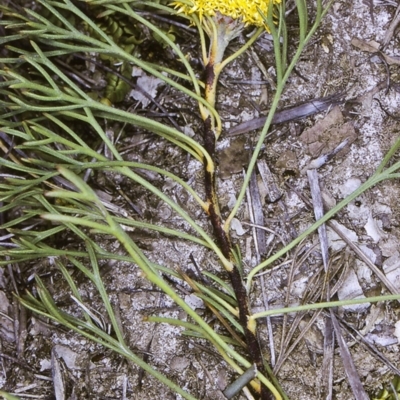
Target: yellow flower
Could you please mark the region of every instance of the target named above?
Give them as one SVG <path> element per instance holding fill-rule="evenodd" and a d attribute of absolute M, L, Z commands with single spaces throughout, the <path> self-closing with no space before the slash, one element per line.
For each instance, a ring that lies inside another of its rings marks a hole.
<path fill-rule="evenodd" d="M 258 11 L 259 8 L 263 14 L 267 15 L 269 5 L 271 1 L 275 4 L 281 3 L 281 0 L 185 0 L 181 1 L 174 1 L 170 4 L 176 7 L 179 12 L 188 15 L 196 12 L 199 16 L 201 20 L 203 16 L 215 16 L 216 12 L 234 19 L 241 19 L 245 25 L 265 26 L 263 19 Z"/>

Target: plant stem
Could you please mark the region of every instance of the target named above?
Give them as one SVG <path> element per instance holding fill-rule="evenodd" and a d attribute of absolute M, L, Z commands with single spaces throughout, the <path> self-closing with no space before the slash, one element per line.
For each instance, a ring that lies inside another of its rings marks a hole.
<path fill-rule="evenodd" d="M 224 225 L 220 211 L 217 190 L 217 184 L 215 166 L 214 162 L 211 163 L 204 159 L 206 201 L 208 206 L 207 212 L 211 221 L 218 246 L 223 254 L 231 263 L 230 268 L 226 268 L 237 300 L 239 311 L 239 321 L 244 330 L 244 334 L 250 361 L 261 373 L 265 374 L 264 362 L 256 333 L 256 323 L 248 324 L 251 314 L 246 288 L 242 279 L 241 273 L 233 255 L 233 248 L 230 236 L 229 231 L 224 229 Z M 215 103 L 217 83 L 221 69 L 222 56 L 225 49 L 214 35 L 215 40 L 211 43 L 210 48 L 209 61 L 205 69 L 205 99 L 213 108 Z M 204 147 L 212 160 L 215 160 L 215 151 L 216 141 L 220 133 L 215 127 L 210 115 L 205 116 L 203 129 Z M 261 400 L 270 400 L 272 395 L 265 385 L 261 385 L 260 390 Z M 214 31 L 217 29 L 214 24 Z"/>

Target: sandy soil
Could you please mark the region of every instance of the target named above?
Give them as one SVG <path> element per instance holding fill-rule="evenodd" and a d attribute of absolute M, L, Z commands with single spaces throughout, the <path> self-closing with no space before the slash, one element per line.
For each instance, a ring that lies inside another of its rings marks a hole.
<path fill-rule="evenodd" d="M 273 126 L 259 160 L 258 182 L 266 231 L 264 255 L 256 253 L 247 202 L 241 207 L 234 224 L 233 238 L 240 245 L 247 272 L 256 265 L 257 261 L 288 243 L 314 222 L 307 172 L 309 164 L 348 139 L 346 147 L 317 170 L 326 207 L 332 207 L 369 178 L 399 134 L 400 123 L 389 115 L 399 115 L 399 39 L 396 33 L 382 51 L 393 60 L 391 65 L 386 65 L 374 50 L 375 42 L 382 45 L 397 7 L 382 1 L 370 8 L 367 0 L 337 0 L 308 46 L 289 80 L 280 105 L 280 109 L 330 95 L 341 93 L 346 102 L 314 116 Z M 0 372 L 0 386 L 22 398 L 54 399 L 54 369 L 60 368 L 66 399 L 176 399 L 180 398 L 147 374 L 143 376 L 138 368 L 105 349 L 29 313 L 19 317 L 26 329 L 16 337 L 14 323 L 16 303 L 10 294 L 13 290 L 6 271 L 0 272 L 1 347 L 3 368 Z M 155 315 L 185 319 L 186 315 L 145 279 L 134 265 L 116 262 L 103 262 L 104 280 L 129 344 L 155 367 L 200 399 L 225 399 L 221 392 L 234 378 L 233 372 L 206 341 L 182 335 L 182 329 L 164 324 L 153 324 L 142 321 L 145 315 Z M 273 92 L 270 82 L 274 79 L 273 55 L 267 36 L 260 39 L 253 49 L 230 64 L 222 74 L 218 94 L 218 105 L 225 131 L 218 146 L 220 173 L 219 189 L 223 214 L 230 210 L 243 178 L 242 171 L 260 129 L 233 136 L 230 132 L 235 125 L 266 115 Z M 323 361 L 326 314 L 308 313 L 301 321 L 294 316 L 276 316 L 261 326 L 260 339 L 265 357 L 279 366 L 278 379 L 291 400 L 323 400 L 326 383 Z M 371 398 L 396 375 L 395 368 L 399 368 L 399 307 L 395 302 L 362 305 L 337 310 L 343 334 L 363 386 Z M 399 291 L 400 273 L 399 189 L 397 180 L 391 180 L 368 190 L 339 213 L 335 219 L 340 228 L 366 255 Z M 314 235 L 306 240 L 258 281 L 251 296 L 252 308 L 257 312 L 265 307 L 265 298 L 274 307 L 320 299 L 324 279 L 318 236 Z M 339 300 L 389 293 L 376 275 L 332 229 L 328 228 L 330 263 L 336 273 L 331 280 Z M 174 172 L 202 192 L 202 167 L 165 141 L 145 133 L 126 129 L 119 146 L 126 159 L 153 163 Z M 190 253 L 200 269 L 224 275 L 217 261 L 200 246 L 142 231 L 134 231 L 132 236 L 153 262 L 195 272 Z M 106 190 L 116 182 L 141 210 L 145 220 L 185 230 L 185 224 L 175 216 L 169 207 L 121 177 L 97 174 L 92 181 Z M 185 132 L 201 142 L 200 121 L 195 104 L 161 85 L 152 94 L 172 113 Z M 182 189 L 171 181 L 155 175 L 148 178 L 188 211 L 202 227 L 211 230 L 207 219 Z M 333 369 L 333 400 L 353 400 L 339 349 L 335 347 Z M 73 306 L 59 272 L 53 271 L 45 280 L 57 301 L 73 311 Z M 222 329 L 205 308 L 203 302 L 186 288 L 176 289 L 216 329 Z M 88 282 L 76 273 L 81 294 L 94 309 L 102 309 Z M 198 56 L 196 36 L 176 36 L 183 50 L 191 52 L 194 64 Z M 22 267 L 25 278 L 34 272 L 44 274 L 46 265 L 31 265 Z M 102 237 L 102 245 L 118 254 L 124 253 L 119 244 Z M 112 201 L 126 208 L 126 200 L 113 190 Z M 295 15 L 288 16 L 289 33 L 296 34 Z M 275 347 L 272 351 L 268 328 L 272 333 Z M 137 104 L 134 95 L 124 104 Z M 111 126 L 115 133 L 120 126 Z M 269 176 L 262 167 L 270 169 Z"/>

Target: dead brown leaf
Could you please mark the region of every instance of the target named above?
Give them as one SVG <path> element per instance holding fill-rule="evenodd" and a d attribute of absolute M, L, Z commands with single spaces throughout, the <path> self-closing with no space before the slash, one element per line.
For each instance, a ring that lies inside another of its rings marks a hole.
<path fill-rule="evenodd" d="M 379 53 L 389 65 L 400 65 L 400 57 L 389 56 L 380 50 L 379 51 L 380 45 L 379 43 L 375 41 L 371 41 L 367 42 L 357 38 L 353 38 L 351 42 L 352 45 L 358 48 L 363 51 L 365 51 L 371 53 Z"/>
<path fill-rule="evenodd" d="M 307 146 L 307 153 L 314 158 L 319 156 L 324 153 L 328 153 L 334 150 L 343 140 L 348 139 L 348 145 L 338 153 L 340 157 L 348 152 L 349 145 L 355 141 L 356 137 L 356 133 L 352 121 L 345 122 L 340 108 L 336 106 L 327 114 L 325 118 L 319 121 L 312 127 L 303 131 L 299 139 Z"/>

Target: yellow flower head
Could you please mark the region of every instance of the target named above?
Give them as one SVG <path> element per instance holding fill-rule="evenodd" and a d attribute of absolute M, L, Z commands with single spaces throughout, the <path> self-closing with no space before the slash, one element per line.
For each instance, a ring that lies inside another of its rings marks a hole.
<path fill-rule="evenodd" d="M 281 3 L 281 0 L 186 0 L 182 1 L 173 1 L 171 4 L 175 6 L 179 12 L 189 15 L 193 13 L 197 13 L 201 20 L 203 16 L 214 16 L 218 12 L 233 19 L 241 19 L 245 25 L 265 26 L 263 19 L 258 11 L 259 8 L 263 14 L 267 15 L 269 5 L 271 1 L 275 4 Z"/>

